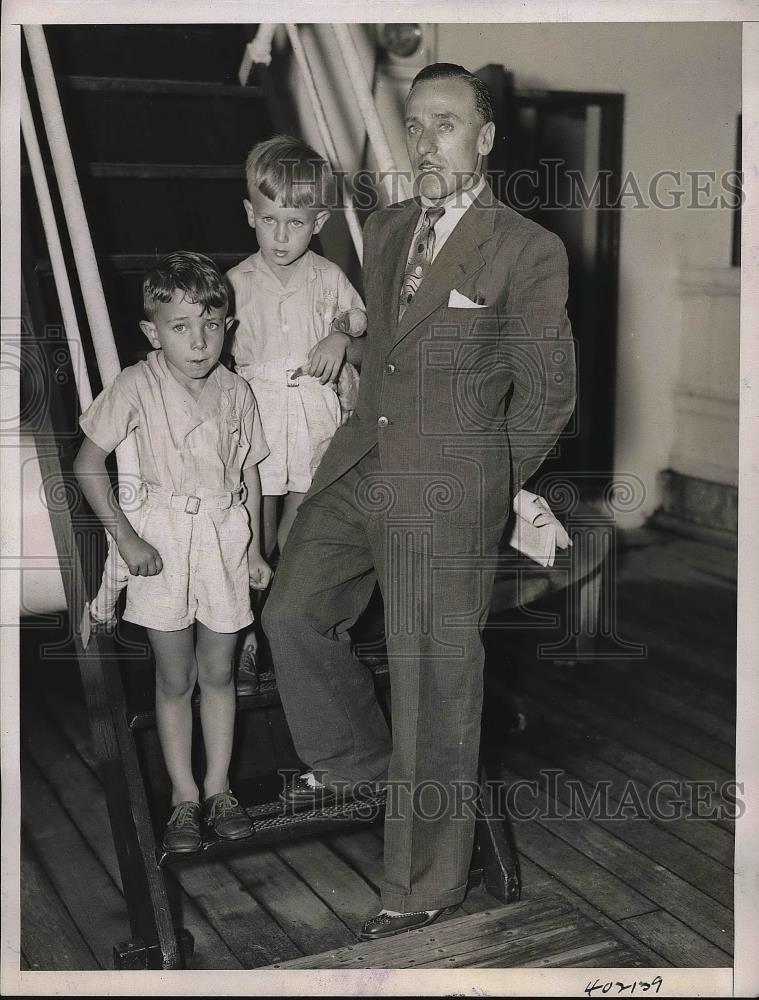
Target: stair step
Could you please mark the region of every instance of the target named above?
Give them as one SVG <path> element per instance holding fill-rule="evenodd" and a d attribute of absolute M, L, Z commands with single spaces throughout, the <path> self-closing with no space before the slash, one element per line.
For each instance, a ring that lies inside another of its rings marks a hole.
<path fill-rule="evenodd" d="M 58 87 L 69 91 L 148 95 L 170 95 L 212 97 L 228 100 L 256 101 L 263 97 L 262 87 L 251 85 L 245 86 L 205 81 L 93 76 L 77 76 L 61 76 L 57 78 Z"/>
<path fill-rule="evenodd" d="M 142 277 L 146 271 L 155 265 L 158 255 L 152 254 L 101 254 L 96 256 L 100 269 L 121 275 L 138 275 Z M 205 253 L 211 257 L 222 271 L 226 271 L 239 262 L 244 257 L 240 253 L 216 252 L 203 249 Z M 35 272 L 42 277 L 46 277 L 52 274 L 52 266 L 49 258 L 41 258 L 35 262 Z"/>
<path fill-rule="evenodd" d="M 77 174 L 95 178 L 137 179 L 144 180 L 235 180 L 244 183 L 244 170 L 241 164 L 227 165 L 211 164 L 151 163 L 78 162 L 76 166 Z M 26 177 L 31 174 L 27 164 L 22 164 L 22 176 Z M 52 171 L 52 165 L 47 165 Z"/>
<path fill-rule="evenodd" d="M 241 840 L 230 841 L 212 837 L 204 841 L 201 851 L 190 854 L 177 854 L 157 850 L 159 866 L 178 866 L 199 858 L 205 859 L 245 848 L 257 847 L 339 828 L 351 824 L 376 821 L 384 812 L 385 793 L 380 793 L 318 810 L 287 813 L 279 802 L 271 802 L 245 809 L 253 824 L 254 834 Z"/>

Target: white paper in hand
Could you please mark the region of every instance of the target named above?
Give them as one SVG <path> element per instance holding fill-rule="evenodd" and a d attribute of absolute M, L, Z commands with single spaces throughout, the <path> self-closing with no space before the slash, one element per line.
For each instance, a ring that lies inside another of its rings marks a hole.
<path fill-rule="evenodd" d="M 535 524 L 536 519 L 551 510 L 542 498 L 522 489 L 515 497 L 513 505 L 516 518 L 510 541 L 511 546 L 543 566 L 550 567 L 554 564 L 558 533 L 556 519 L 540 526 Z"/>

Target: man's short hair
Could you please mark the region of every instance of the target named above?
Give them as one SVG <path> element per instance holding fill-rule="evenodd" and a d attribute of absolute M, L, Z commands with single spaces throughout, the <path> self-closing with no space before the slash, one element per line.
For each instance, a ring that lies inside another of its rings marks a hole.
<path fill-rule="evenodd" d="M 491 96 L 488 88 L 483 81 L 460 65 L 449 63 L 434 63 L 425 67 L 417 74 L 412 82 L 409 92 L 409 97 L 417 85 L 424 82 L 428 82 L 451 79 L 460 79 L 466 82 L 474 92 L 476 108 L 484 123 L 494 121 L 494 116 Z"/>
<path fill-rule="evenodd" d="M 249 197 L 257 190 L 274 202 L 288 208 L 323 208 L 329 204 L 332 179 L 332 172 L 328 163 L 303 141 L 288 135 L 277 135 L 254 146 L 249 153 L 245 165 L 246 178 Z"/>
<path fill-rule="evenodd" d="M 201 305 L 203 313 L 211 309 L 227 308 L 228 294 L 224 279 L 213 260 L 206 256 L 195 252 L 177 251 L 162 257 L 144 277 L 142 286 L 145 317 L 153 321 L 157 304 L 170 302 L 177 291 L 181 291 L 189 302 Z"/>

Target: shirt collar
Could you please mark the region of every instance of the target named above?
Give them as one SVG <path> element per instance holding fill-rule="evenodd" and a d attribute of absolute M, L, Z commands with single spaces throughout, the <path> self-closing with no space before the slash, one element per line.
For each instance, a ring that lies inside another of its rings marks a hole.
<path fill-rule="evenodd" d="M 440 207 L 445 208 L 445 213 L 436 224 L 435 229 L 439 244 L 444 234 L 450 234 L 456 226 L 465 213 L 477 199 L 486 186 L 486 180 L 480 175 L 476 183 L 463 191 L 457 190 L 443 203 L 431 203 L 423 197 L 420 198 L 423 211 L 431 207 Z"/>
<path fill-rule="evenodd" d="M 220 391 L 232 388 L 234 381 L 234 375 L 219 361 L 216 367 L 207 379 L 201 398 L 205 401 L 217 397 Z M 158 349 L 149 353 L 145 361 L 153 371 L 161 378 L 168 381 L 169 385 L 179 393 L 192 399 L 191 395 L 171 373 L 168 367 L 163 350 Z"/>

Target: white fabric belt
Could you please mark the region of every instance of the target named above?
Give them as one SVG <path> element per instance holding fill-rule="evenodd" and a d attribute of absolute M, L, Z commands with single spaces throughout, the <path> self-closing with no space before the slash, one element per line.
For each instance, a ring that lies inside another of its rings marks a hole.
<path fill-rule="evenodd" d="M 246 364 L 237 366 L 237 372 L 248 381 L 254 380 L 275 385 L 285 385 L 289 387 L 298 387 L 300 383 L 319 382 L 318 378 L 304 373 L 297 376 L 293 373 L 303 366 L 306 362 L 298 362 L 293 359 L 277 359 L 277 360 L 256 365 Z"/>
<path fill-rule="evenodd" d="M 154 487 L 149 484 L 143 484 L 145 491 L 146 503 L 151 506 L 164 507 L 194 515 L 202 511 L 227 509 L 242 503 L 242 488 L 212 496 L 181 495 L 169 490 L 165 490 Z"/>

